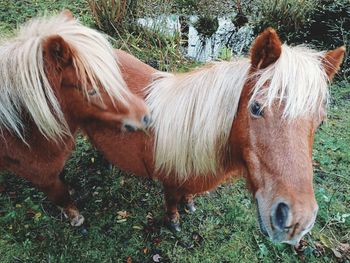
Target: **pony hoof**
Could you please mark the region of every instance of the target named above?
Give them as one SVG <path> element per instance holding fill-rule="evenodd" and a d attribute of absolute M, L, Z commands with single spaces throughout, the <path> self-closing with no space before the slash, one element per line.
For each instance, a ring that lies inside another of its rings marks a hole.
<path fill-rule="evenodd" d="M 181 232 L 181 230 L 180 223 L 178 222 L 170 222 L 169 224 L 169 228 L 173 231 L 177 232 Z"/>
<path fill-rule="evenodd" d="M 185 208 L 186 212 L 190 213 L 191 214 L 195 212 L 196 210 L 196 206 L 195 208 L 194 202 L 189 203 L 185 204 Z"/>
<path fill-rule="evenodd" d="M 84 222 L 85 219 L 84 218 L 82 215 L 79 215 L 70 220 L 70 222 L 71 226 L 76 227 L 77 227 L 81 226 Z"/>

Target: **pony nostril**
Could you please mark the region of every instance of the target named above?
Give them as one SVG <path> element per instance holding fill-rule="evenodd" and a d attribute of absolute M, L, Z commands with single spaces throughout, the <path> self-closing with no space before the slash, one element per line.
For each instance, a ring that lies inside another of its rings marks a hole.
<path fill-rule="evenodd" d="M 136 130 L 133 126 L 128 124 L 124 124 L 123 126 L 127 131 L 132 132 Z"/>
<path fill-rule="evenodd" d="M 146 126 L 150 124 L 150 120 L 151 120 L 149 116 L 148 115 L 144 115 L 142 118 L 141 123 L 145 125 Z"/>
<path fill-rule="evenodd" d="M 277 206 L 274 214 L 272 218 L 273 220 L 273 225 L 281 230 L 283 230 L 286 228 L 286 224 L 288 219 L 289 211 L 289 207 L 286 203 L 282 202 L 277 205 Z"/>

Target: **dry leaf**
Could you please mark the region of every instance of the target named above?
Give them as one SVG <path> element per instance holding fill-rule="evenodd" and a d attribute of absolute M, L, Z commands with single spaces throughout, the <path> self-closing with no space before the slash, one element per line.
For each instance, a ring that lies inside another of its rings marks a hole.
<path fill-rule="evenodd" d="M 146 218 L 150 220 L 153 220 L 153 216 L 152 213 L 148 212 Z"/>
<path fill-rule="evenodd" d="M 133 262 L 131 257 L 129 256 L 126 261 L 128 263 L 132 263 Z"/>
<path fill-rule="evenodd" d="M 320 257 L 325 254 L 325 249 L 323 245 L 320 242 L 316 242 L 314 243 L 315 247 L 313 251 L 314 256 L 316 257 Z"/>
<path fill-rule="evenodd" d="M 130 216 L 130 214 L 126 211 L 119 211 L 117 212 L 118 218 L 119 219 L 124 219 Z"/>
<path fill-rule="evenodd" d="M 334 252 L 333 253 L 335 256 L 336 257 L 339 259 L 343 258 L 342 257 L 342 254 L 335 249 L 336 248 L 332 248 L 330 249 Z"/>
<path fill-rule="evenodd" d="M 346 243 L 339 243 L 339 245 L 337 247 L 337 251 L 339 251 L 342 255 L 342 257 L 345 261 L 345 259 L 350 260 L 350 244 Z"/>
<path fill-rule="evenodd" d="M 296 246 L 294 246 L 294 248 L 298 255 L 303 254 L 304 250 L 308 247 L 308 242 L 305 240 L 303 239 L 302 238 Z"/>

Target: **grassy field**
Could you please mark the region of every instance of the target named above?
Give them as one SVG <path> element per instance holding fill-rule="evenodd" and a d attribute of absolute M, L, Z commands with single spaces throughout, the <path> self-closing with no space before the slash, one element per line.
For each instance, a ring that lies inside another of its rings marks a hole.
<path fill-rule="evenodd" d="M 58 209 L 49 202 L 43 194 L 32 187 L 29 183 L 9 174 L 4 173 L 0 174 L 0 262 L 182 262 L 335 262 L 339 261 L 348 262 L 350 255 L 344 253 L 350 240 L 350 83 L 345 81 L 340 81 L 331 87 L 332 98 L 328 121 L 318 130 L 314 147 L 315 191 L 320 209 L 314 229 L 306 236 L 302 252 L 296 253 L 291 246 L 273 244 L 260 233 L 257 225 L 256 210 L 251 194 L 247 191 L 243 179 L 228 183 L 209 194 L 196 198 L 197 210 L 195 214 L 191 215 L 182 210 L 182 232 L 174 234 L 162 225 L 163 205 L 162 190 L 159 183 L 125 174 L 115 168 L 110 170 L 100 154 L 92 148 L 84 137 L 79 137 L 75 151 L 67 163 L 64 173 L 65 180 L 75 189 L 75 200 L 87 220 L 84 228 L 71 228 Z M 94 25 L 84 1 L 20 1 L 0 0 L 0 34 L 9 34 L 16 24 L 45 11 L 49 12 L 68 7 L 86 24 Z M 159 58 L 160 53 L 152 54 L 144 47 L 125 47 L 130 42 L 122 41 L 120 45 L 139 56 L 145 61 Z M 166 69 L 178 69 L 179 61 L 173 60 Z M 169 55 L 169 59 L 181 59 L 178 54 Z M 191 62 L 186 61 L 186 68 L 192 66 Z"/>

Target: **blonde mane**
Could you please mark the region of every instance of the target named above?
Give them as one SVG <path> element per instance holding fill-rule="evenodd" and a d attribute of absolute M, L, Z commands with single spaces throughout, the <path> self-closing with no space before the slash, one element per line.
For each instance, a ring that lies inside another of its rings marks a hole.
<path fill-rule="evenodd" d="M 156 168 L 168 174 L 175 171 L 179 179 L 185 179 L 190 173 L 200 174 L 217 173 L 217 165 L 223 152 L 219 150 L 227 140 L 238 105 L 242 88 L 246 80 L 247 74 L 250 66 L 248 60 L 233 62 L 221 62 L 208 67 L 185 74 L 173 75 L 168 74 L 161 76 L 150 87 L 150 92 L 146 100 L 151 110 L 155 135 L 155 160 Z"/>
<path fill-rule="evenodd" d="M 270 107 L 275 100 L 285 100 L 284 117 L 291 119 L 317 109 L 323 101 L 327 101 L 327 78 L 322 65 L 322 60 L 324 53 L 318 53 L 304 47 L 289 47 L 283 44 L 281 57 L 274 64 L 252 76 L 248 76 L 250 65 L 249 60 L 245 59 L 229 62 L 221 62 L 188 73 L 175 75 L 171 74 L 157 73 L 157 78 L 148 88 L 148 95 L 146 100 L 151 110 L 153 121 L 152 127 L 155 134 L 155 169 L 168 175 L 173 174 L 180 180 L 186 180 L 191 174 L 202 176 L 219 173 L 224 155 L 227 154 L 227 143 L 233 121 L 236 114 L 242 90 L 248 77 L 258 79 L 252 91 L 250 103 L 257 97 L 264 95 L 265 101 L 264 107 Z M 270 86 L 268 90 L 264 88 L 268 82 Z"/>
<path fill-rule="evenodd" d="M 31 20 L 21 27 L 16 37 L 6 40 L 1 40 L 0 55 L 0 133 L 4 128 L 13 133 L 25 142 L 25 124 L 23 118 L 24 112 L 28 114 L 43 135 L 48 139 L 56 140 L 71 134 L 59 103 L 45 73 L 43 55 L 43 43 L 49 36 L 60 35 L 73 51 L 73 64 L 80 79 L 84 93 L 88 92 L 88 83 L 99 93 L 98 86 L 101 85 L 109 95 L 122 103 L 126 104 L 126 97 L 130 94 L 121 75 L 112 47 L 104 36 L 96 31 L 82 25 L 76 20 L 70 19 L 62 15 L 49 18 L 44 17 Z"/>

